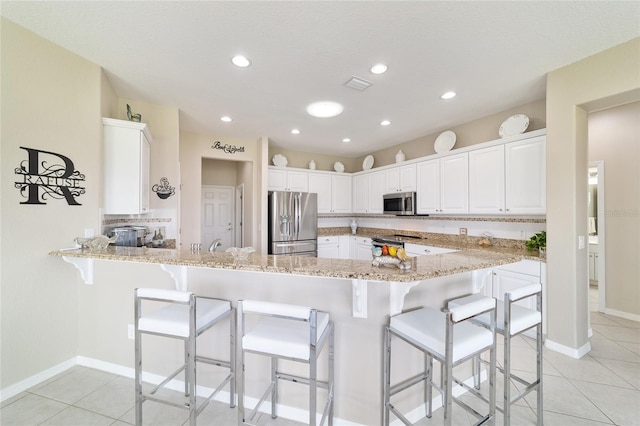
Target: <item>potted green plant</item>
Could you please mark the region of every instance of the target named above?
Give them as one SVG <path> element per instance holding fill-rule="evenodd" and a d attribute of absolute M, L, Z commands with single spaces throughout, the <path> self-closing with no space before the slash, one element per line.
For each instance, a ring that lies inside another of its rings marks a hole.
<path fill-rule="evenodd" d="M 538 249 L 541 255 L 544 255 L 546 252 L 546 231 L 540 231 L 532 236 L 529 240 L 525 242 L 527 250 L 534 250 Z"/>

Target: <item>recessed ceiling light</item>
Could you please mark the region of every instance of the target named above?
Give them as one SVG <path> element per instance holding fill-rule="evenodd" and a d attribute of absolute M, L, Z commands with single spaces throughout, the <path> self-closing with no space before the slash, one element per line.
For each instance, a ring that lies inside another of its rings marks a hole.
<path fill-rule="evenodd" d="M 441 99 L 447 100 L 445 99 L 450 99 L 456 96 L 456 93 L 452 91 L 449 91 L 441 95 Z"/>
<path fill-rule="evenodd" d="M 315 117 L 322 118 L 327 118 L 334 117 L 341 114 L 343 111 L 343 107 L 341 104 L 331 101 L 319 101 L 311 104 L 307 106 L 307 112 L 311 115 Z"/>
<path fill-rule="evenodd" d="M 341 140 L 343 141 L 341 142 L 347 143 L 351 142 L 351 139 L 349 138 L 345 138 Z"/>
<path fill-rule="evenodd" d="M 372 66 L 370 70 L 373 74 L 381 74 L 387 71 L 388 67 L 384 64 L 377 64 L 373 66 Z"/>
<path fill-rule="evenodd" d="M 300 134 L 300 130 L 298 129 L 292 129 L 291 132 L 293 134 Z"/>
<path fill-rule="evenodd" d="M 239 67 L 247 67 L 251 65 L 251 63 L 246 57 L 239 55 L 233 57 L 231 61 L 235 65 Z"/>
<path fill-rule="evenodd" d="M 387 126 L 391 124 L 392 123 L 388 120 L 384 120 L 380 122 L 380 125 L 385 126 Z"/>
<path fill-rule="evenodd" d="M 231 122 L 232 120 L 232 118 L 228 116 L 222 116 L 220 119 L 221 121 L 226 122 Z"/>

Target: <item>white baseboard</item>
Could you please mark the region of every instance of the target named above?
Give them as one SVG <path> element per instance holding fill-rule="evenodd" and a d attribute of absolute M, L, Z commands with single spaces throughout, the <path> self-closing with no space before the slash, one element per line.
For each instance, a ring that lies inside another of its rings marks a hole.
<path fill-rule="evenodd" d="M 638 322 L 640 322 L 640 315 L 633 314 L 625 312 L 612 309 L 606 308 L 604 313 L 608 315 L 610 315 Z"/>
<path fill-rule="evenodd" d="M 575 359 L 580 359 L 591 350 L 590 341 L 581 347 L 576 349 L 554 342 L 547 338 L 544 344 L 545 348 L 555 351 Z"/>
<path fill-rule="evenodd" d="M 55 376 L 78 364 L 76 358 L 72 358 L 55 366 L 29 377 L 19 382 L 0 390 L 0 402 L 3 402 L 14 396 Z"/>
<path fill-rule="evenodd" d="M 78 356 L 28 378 L 4 389 L 0 390 L 0 401 L 4 401 L 65 371 L 77 365 L 91 368 L 133 379 L 135 375 L 135 369 L 87 357 Z M 278 416 L 303 423 L 308 423 L 308 411 L 278 403 Z M 152 384 L 158 384 L 163 381 L 164 377 L 154 374 L 143 372 L 143 381 Z M 179 380 L 173 380 L 166 384 L 166 388 L 180 392 L 184 391 L 184 382 Z M 334 426 L 366 426 L 361 424 L 338 418 L 334 418 Z M 213 399 L 223 403 L 229 403 L 229 391 L 220 391 Z M 196 390 L 198 396 L 207 397 L 215 389 L 202 386 L 198 386 Z M 245 404 L 247 408 L 247 414 L 258 402 L 259 398 L 245 397 Z M 265 413 L 270 413 L 270 404 L 267 400 L 259 411 Z M 319 414 L 318 421 L 322 418 Z"/>

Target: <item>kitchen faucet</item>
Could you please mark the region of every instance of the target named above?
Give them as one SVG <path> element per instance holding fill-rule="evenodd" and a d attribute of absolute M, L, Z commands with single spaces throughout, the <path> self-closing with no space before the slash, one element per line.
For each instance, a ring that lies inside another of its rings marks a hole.
<path fill-rule="evenodd" d="M 222 243 L 220 238 L 216 238 L 218 239 L 214 239 L 209 247 L 209 251 L 212 253 L 214 253 L 218 247 L 222 246 Z"/>

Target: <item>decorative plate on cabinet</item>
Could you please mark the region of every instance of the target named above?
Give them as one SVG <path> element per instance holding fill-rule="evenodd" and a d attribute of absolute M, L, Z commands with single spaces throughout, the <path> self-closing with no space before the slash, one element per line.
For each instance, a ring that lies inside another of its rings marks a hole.
<path fill-rule="evenodd" d="M 510 117 L 505 120 L 501 125 L 498 132 L 500 137 L 505 137 L 520 134 L 524 132 L 528 128 L 529 122 L 529 117 L 523 114 L 518 114 Z"/>
<path fill-rule="evenodd" d="M 288 163 L 288 162 L 287 158 L 283 155 L 279 154 L 275 154 L 272 159 L 273 164 L 276 166 L 282 167 L 286 167 Z"/>
<path fill-rule="evenodd" d="M 456 140 L 456 134 L 452 131 L 445 131 L 438 136 L 434 144 L 434 149 L 436 153 L 441 153 L 446 152 L 451 150 L 455 144 Z"/>
<path fill-rule="evenodd" d="M 374 157 L 371 155 L 369 155 L 365 157 L 362 167 L 363 167 L 363 170 L 367 170 L 371 169 L 374 163 Z"/>
<path fill-rule="evenodd" d="M 334 169 L 336 172 L 340 172 L 340 173 L 344 172 L 344 165 L 340 162 L 335 162 L 334 165 Z"/>

